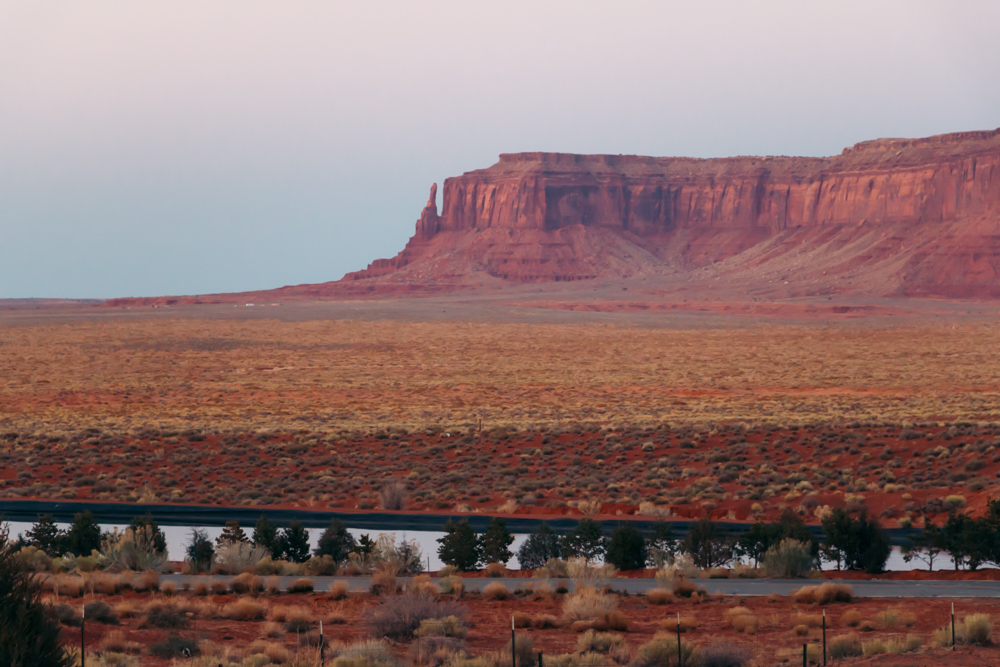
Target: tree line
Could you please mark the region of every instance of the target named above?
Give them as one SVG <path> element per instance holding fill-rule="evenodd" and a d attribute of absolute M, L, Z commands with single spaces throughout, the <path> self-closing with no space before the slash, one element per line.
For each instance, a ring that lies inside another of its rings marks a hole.
<path fill-rule="evenodd" d="M 891 549 L 887 536 L 877 521 L 863 512 L 853 515 L 842 509 L 835 509 L 822 520 L 824 539 L 819 540 L 797 515 L 788 510 L 774 523 L 757 522 L 735 535 L 723 530 L 707 516 L 695 523 L 684 536 L 677 535 L 669 522 L 657 521 L 645 535 L 630 522 L 620 522 L 608 535 L 600 522 L 588 517 L 582 518 L 572 530 L 559 535 L 544 521 L 529 535 L 516 553 L 521 569 L 539 569 L 552 559 L 582 558 L 588 561 L 602 560 L 621 570 L 663 567 L 673 562 L 678 555 L 687 555 L 695 566 L 702 569 L 722 567 L 741 560 L 760 566 L 768 553 L 786 540 L 793 540 L 805 550 L 809 567 L 818 567 L 822 559 L 837 564 L 838 569 L 856 569 L 874 573 L 884 571 Z M 501 518 L 494 518 L 482 534 L 477 534 L 466 519 L 446 524 L 438 552 L 441 561 L 463 571 L 473 570 L 491 563 L 505 564 L 514 556 L 510 549 L 514 539 Z"/>

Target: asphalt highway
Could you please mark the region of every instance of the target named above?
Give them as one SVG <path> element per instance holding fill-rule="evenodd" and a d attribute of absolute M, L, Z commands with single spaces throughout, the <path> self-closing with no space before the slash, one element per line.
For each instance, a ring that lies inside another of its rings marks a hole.
<path fill-rule="evenodd" d="M 876 598 L 1000 598 L 1000 581 L 906 581 L 844 580 L 838 582 L 852 585 L 855 597 Z M 806 585 L 819 584 L 829 580 L 727 579 L 692 579 L 694 583 L 708 592 L 731 596 L 764 596 L 773 594 L 786 595 Z M 480 590 L 489 583 L 500 582 L 512 591 L 543 580 L 530 578 L 465 578 L 464 582 L 466 590 Z M 335 581 L 346 581 L 350 591 L 367 591 L 370 584 L 369 577 L 342 577 L 323 576 L 311 578 L 317 591 L 327 591 Z M 656 587 L 655 579 L 633 579 L 621 578 L 611 580 L 611 589 L 632 594 L 646 592 Z M 193 587 L 199 582 L 228 582 L 232 576 L 204 576 L 171 574 L 161 576 L 161 583 L 171 581 L 181 588 L 188 586 Z M 280 586 L 284 591 L 299 577 L 277 576 Z M 563 585 L 571 591 L 574 586 L 571 580 L 553 579 L 547 581 L 553 587 Z"/>

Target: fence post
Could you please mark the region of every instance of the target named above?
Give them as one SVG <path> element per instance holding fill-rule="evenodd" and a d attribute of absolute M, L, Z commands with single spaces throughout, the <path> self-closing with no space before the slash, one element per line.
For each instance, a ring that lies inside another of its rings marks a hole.
<path fill-rule="evenodd" d="M 319 630 L 320 636 L 319 640 L 320 666 L 324 667 L 325 665 L 324 647 L 325 643 L 324 639 L 323 624 L 321 619 L 319 622 Z M 419 655 L 419 649 L 418 651 L 418 657 Z"/>
<path fill-rule="evenodd" d="M 677 613 L 677 637 L 678 665 L 681 667 L 683 666 L 683 658 L 681 644 L 681 633 L 680 616 L 678 611 Z"/>
<path fill-rule="evenodd" d="M 512 652 L 512 667 L 516 667 L 516 651 L 515 630 L 514 617 L 512 614 L 511 619 L 512 642 L 511 646 Z"/>
<path fill-rule="evenodd" d="M 827 651 L 826 628 L 826 614 L 824 609 L 823 611 L 822 622 L 823 644 L 823 665 L 826 666 L 827 662 Z"/>
<path fill-rule="evenodd" d="M 85 601 L 81 613 L 81 635 L 80 639 L 81 657 L 81 667 L 85 667 Z"/>
<path fill-rule="evenodd" d="M 543 654 L 540 650 L 538 653 L 538 667 L 543 667 Z"/>
<path fill-rule="evenodd" d="M 803 643 L 802 663 L 803 667 L 808 667 L 807 658 L 807 644 Z"/>
<path fill-rule="evenodd" d="M 954 601 L 951 604 L 951 621 L 952 639 L 952 643 L 953 651 L 955 650 L 956 642 L 955 614 L 954 605 Z"/>

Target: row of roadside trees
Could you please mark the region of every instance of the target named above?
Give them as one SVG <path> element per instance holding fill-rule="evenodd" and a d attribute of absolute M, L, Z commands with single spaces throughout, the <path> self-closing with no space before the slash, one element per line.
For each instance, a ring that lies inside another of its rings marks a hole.
<path fill-rule="evenodd" d="M 687 555 L 694 566 L 704 569 L 726 566 L 738 561 L 761 565 L 768 553 L 786 540 L 793 540 L 804 553 L 809 568 L 818 566 L 821 560 L 835 563 L 839 569 L 854 569 L 875 572 L 883 571 L 891 550 L 888 539 L 878 522 L 863 512 L 853 515 L 842 509 L 832 511 L 823 521 L 824 540 L 819 540 L 797 515 L 789 511 L 772 523 L 757 522 L 738 535 L 725 530 L 707 517 L 694 524 L 684 537 L 677 535 L 669 522 L 657 521 L 648 533 L 641 532 L 630 522 L 620 522 L 608 535 L 599 521 L 585 517 L 570 531 L 559 535 L 544 521 L 526 540 L 516 552 L 521 569 L 538 569 L 552 559 L 582 558 L 588 561 L 602 560 L 622 570 L 663 567 L 682 554 Z M 446 524 L 444 537 L 439 540 L 439 558 L 445 563 L 466 572 L 491 563 L 505 564 L 514 556 L 510 549 L 514 539 L 502 519 L 494 517 L 484 533 L 478 535 L 466 520 Z"/>

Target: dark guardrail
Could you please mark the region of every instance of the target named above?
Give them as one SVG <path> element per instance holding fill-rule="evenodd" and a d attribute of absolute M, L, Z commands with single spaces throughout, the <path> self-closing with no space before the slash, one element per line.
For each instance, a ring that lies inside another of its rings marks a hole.
<path fill-rule="evenodd" d="M 339 519 L 349 528 L 386 532 L 415 531 L 441 531 L 448 521 L 466 519 L 477 532 L 483 532 L 494 515 L 484 514 L 433 514 L 398 512 L 347 512 L 257 507 L 195 506 L 67 501 L 2 500 L 0 504 L 0 517 L 9 521 L 35 521 L 41 514 L 52 514 L 55 521 L 70 522 L 75 514 L 90 509 L 98 522 L 108 524 L 126 524 L 134 517 L 150 514 L 161 525 L 223 526 L 228 521 L 237 521 L 243 526 L 252 526 L 262 514 L 277 526 L 286 526 L 296 518 L 306 527 L 316 528 L 325 527 L 333 519 Z M 501 515 L 511 533 L 531 533 L 544 521 L 557 532 L 566 532 L 573 529 L 580 519 L 576 517 L 539 518 Z M 642 532 L 651 531 L 655 521 L 622 517 L 601 521 L 607 532 L 621 521 L 629 522 Z M 905 545 L 910 543 L 909 537 L 920 531 L 912 529 L 893 528 L 886 531 L 893 545 Z M 716 521 L 716 527 L 723 532 L 735 536 L 751 525 L 744 522 Z M 677 535 L 685 535 L 697 520 L 667 518 Z M 819 526 L 809 526 L 818 539 L 824 535 Z"/>

